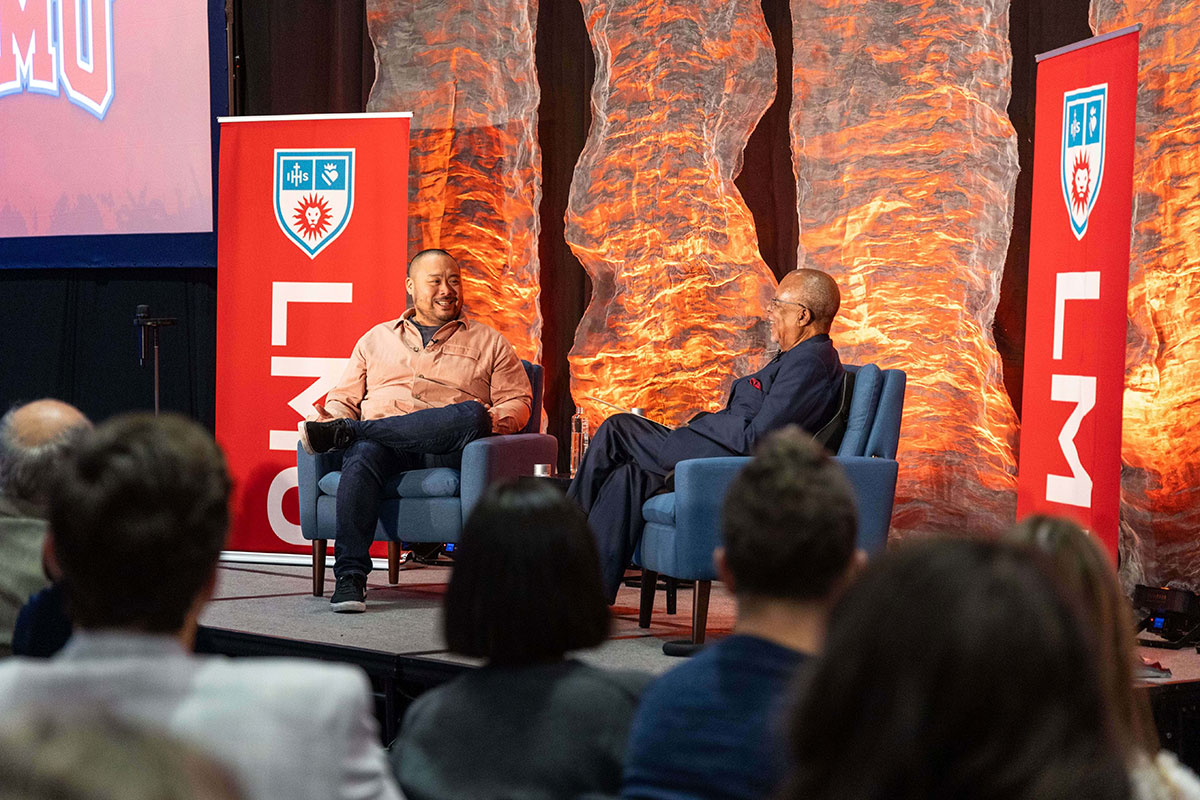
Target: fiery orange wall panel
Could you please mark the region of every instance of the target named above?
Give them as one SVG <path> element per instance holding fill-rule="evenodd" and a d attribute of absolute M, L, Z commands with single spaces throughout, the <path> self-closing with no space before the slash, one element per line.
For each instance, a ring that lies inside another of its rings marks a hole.
<path fill-rule="evenodd" d="M 901 468 L 893 526 L 897 531 L 995 530 L 1011 521 L 1015 512 L 1015 415 L 1002 383 L 1001 365 L 991 332 L 1011 226 L 1017 165 L 1016 135 L 1007 117 L 1011 68 L 1007 0 L 917 0 L 901 3 L 878 0 L 792 0 L 794 52 L 792 146 L 799 187 L 800 265 L 829 271 L 842 285 L 843 306 L 832 335 L 845 361 L 906 369 L 908 382 L 900 451 Z"/>
<path fill-rule="evenodd" d="M 1192 0 L 1092 0 L 1091 24 L 1097 34 L 1142 22 L 1140 40 L 1139 81 L 1126 388 L 1124 397 L 1122 517 L 1128 532 L 1135 533 L 1145 579 L 1155 583 L 1177 582 L 1200 588 L 1200 395 L 1200 92 L 1200 7 Z"/>
<path fill-rule="evenodd" d="M 752 218 L 734 185 L 748 136 L 773 99 L 776 78 L 773 50 L 758 0 L 728 0 L 700 3 L 689 0 L 581 0 L 596 59 L 592 128 L 575 170 L 567 213 L 566 239 L 593 281 L 593 295 L 577 330 L 570 356 L 572 396 L 587 409 L 593 426 L 612 411 L 584 397 L 595 396 L 619 405 L 646 407 L 650 417 L 670 424 L 684 421 L 696 411 L 720 408 L 733 377 L 759 367 L 766 338 L 760 316 L 776 282 L 759 255 Z"/>
<path fill-rule="evenodd" d="M 539 270 L 537 247 L 540 195 L 540 151 L 536 140 L 539 91 L 534 63 L 534 43 L 537 0 L 367 0 L 368 27 L 376 52 L 377 79 L 371 93 L 368 111 L 413 111 L 410 153 L 409 220 L 409 255 L 427 247 L 440 247 L 457 255 L 463 265 L 467 313 L 503 332 L 522 357 L 537 360 L 540 353 Z"/>

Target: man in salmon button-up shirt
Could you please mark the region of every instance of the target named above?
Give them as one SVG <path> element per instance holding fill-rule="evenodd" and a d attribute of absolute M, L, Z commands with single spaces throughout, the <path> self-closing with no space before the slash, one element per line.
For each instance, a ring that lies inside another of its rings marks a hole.
<path fill-rule="evenodd" d="M 400 318 L 374 326 L 356 344 L 347 367 L 337 385 L 329 391 L 324 406 L 317 405 L 318 418 L 300 423 L 300 441 L 309 454 L 345 449 L 337 495 L 335 557 L 336 587 L 330 603 L 335 612 L 364 612 L 366 580 L 372 566 L 369 552 L 383 495 L 384 483 L 398 472 L 416 468 L 460 465 L 462 448 L 472 440 L 491 434 L 516 433 L 527 424 L 532 408 L 532 391 L 525 371 L 512 346 L 495 329 L 464 317 L 460 269 L 454 258 L 441 249 L 420 251 L 409 263 L 406 286 L 414 304 Z"/>

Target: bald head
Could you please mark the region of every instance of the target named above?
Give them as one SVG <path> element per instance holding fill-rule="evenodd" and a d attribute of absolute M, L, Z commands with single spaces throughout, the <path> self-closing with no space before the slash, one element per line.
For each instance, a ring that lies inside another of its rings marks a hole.
<path fill-rule="evenodd" d="M 840 291 L 835 280 L 826 273 L 811 269 L 797 269 L 786 274 L 780 282 L 777 293 L 780 298 L 784 298 L 802 304 L 810 310 L 813 318 L 813 327 L 820 333 L 828 333 L 840 305 Z"/>
<path fill-rule="evenodd" d="M 89 420 L 75 407 L 57 400 L 43 399 L 12 408 L 0 420 L 0 494 L 41 508 L 54 473 L 69 448 L 81 432 L 91 427 Z"/>
<path fill-rule="evenodd" d="M 412 277 L 415 268 L 419 263 L 423 263 L 428 260 L 435 260 L 440 263 L 442 260 L 446 260 L 457 268 L 457 261 L 450 253 L 443 249 L 437 248 L 428 248 L 421 251 L 414 255 L 408 264 L 407 273 L 407 277 Z"/>

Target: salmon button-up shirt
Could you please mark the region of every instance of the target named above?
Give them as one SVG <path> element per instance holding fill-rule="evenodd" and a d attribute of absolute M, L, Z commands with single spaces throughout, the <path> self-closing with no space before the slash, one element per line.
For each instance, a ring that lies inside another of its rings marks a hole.
<path fill-rule="evenodd" d="M 415 310 L 409 309 L 398 319 L 373 326 L 356 344 L 346 368 L 336 386 L 329 391 L 323 408 L 317 404 L 318 418 L 376 419 L 475 399 L 486 407 L 491 417 L 493 434 L 518 433 L 528 422 L 532 407 L 532 393 L 528 377 L 511 344 L 498 332 L 483 323 L 461 317 L 442 325 L 426 347 L 412 319 Z"/>

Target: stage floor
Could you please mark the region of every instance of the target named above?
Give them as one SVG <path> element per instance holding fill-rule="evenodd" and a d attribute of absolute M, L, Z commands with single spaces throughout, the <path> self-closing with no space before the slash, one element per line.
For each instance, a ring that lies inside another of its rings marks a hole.
<path fill-rule="evenodd" d="M 440 607 L 445 586 L 451 571 L 450 566 L 402 565 L 397 586 L 387 585 L 386 570 L 373 571 L 368 585 L 367 610 L 364 614 L 333 614 L 329 609 L 329 596 L 333 590 L 332 571 L 327 569 L 326 595 L 319 598 L 311 595 L 311 573 L 309 567 L 221 563 L 215 596 L 201 617 L 201 625 L 210 629 L 317 645 L 358 649 L 441 664 L 450 669 L 473 665 L 477 662 L 447 653 L 440 628 Z M 663 642 L 687 638 L 690 634 L 692 593 L 690 587 L 678 590 L 678 614 L 667 615 L 665 591 L 657 592 L 655 613 L 649 630 L 637 627 L 639 590 L 623 586 L 612 609 L 613 627 L 610 640 L 599 648 L 575 654 L 582 660 L 603 667 L 661 673 L 680 661 L 662 654 Z M 735 611 L 731 597 L 720 583 L 713 584 L 706 632 L 710 639 L 730 634 Z"/>
<path fill-rule="evenodd" d="M 448 566 L 403 565 L 398 586 L 388 586 L 384 569 L 373 571 L 368 589 L 366 614 L 341 615 L 330 612 L 328 598 L 333 590 L 332 570 L 327 570 L 326 595 L 318 598 L 311 595 L 311 574 L 309 566 L 221 563 L 215 595 L 201 617 L 198 651 L 230 655 L 296 656 L 348 662 L 362 667 L 371 679 L 384 743 L 393 738 L 406 705 L 419 693 L 478 663 L 447 653 L 440 629 L 440 602 L 452 569 Z M 677 615 L 667 615 L 665 591 L 658 591 L 651 628 L 637 628 L 639 590 L 623 586 L 612 609 L 613 627 L 610 640 L 599 648 L 574 654 L 582 660 L 604 668 L 640 670 L 657 675 L 681 662 L 662 653 L 663 642 L 687 638 L 690 634 L 692 589 L 679 589 Z M 1200 656 L 1193 647 L 1175 651 L 1143 647 L 1138 652 L 1170 669 L 1171 676 L 1139 681 L 1149 692 L 1162 742 L 1194 769 L 1200 769 L 1200 726 L 1196 715 L 1200 704 Z M 707 630 L 709 641 L 730 634 L 734 620 L 734 602 L 723 585 L 713 584 Z"/>
<path fill-rule="evenodd" d="M 353 648 L 401 657 L 417 658 L 456 667 L 474 666 L 476 661 L 447 653 L 440 628 L 440 609 L 443 592 L 451 571 L 449 566 L 403 565 L 397 586 L 387 585 L 385 570 L 374 571 L 369 582 L 366 614 L 332 614 L 327 600 L 333 589 L 332 570 L 327 570 L 326 595 L 319 598 L 311 596 L 310 567 L 221 563 L 215 596 L 201 617 L 201 625 L 214 630 L 297 641 L 310 644 Z M 657 592 L 655 613 L 649 630 L 637 627 L 638 589 L 623 586 L 612 609 L 614 627 L 609 641 L 601 647 L 575 655 L 598 666 L 661 673 L 679 661 L 661 653 L 664 641 L 686 639 L 690 633 L 692 589 L 679 589 L 677 615 L 667 615 L 665 591 Z M 1139 653 L 1172 669 L 1171 677 L 1141 680 L 1147 686 L 1200 682 L 1200 658 L 1193 647 L 1175 651 L 1142 646 Z M 706 633 L 710 640 L 730 634 L 735 610 L 732 598 L 722 584 L 713 583 Z"/>

